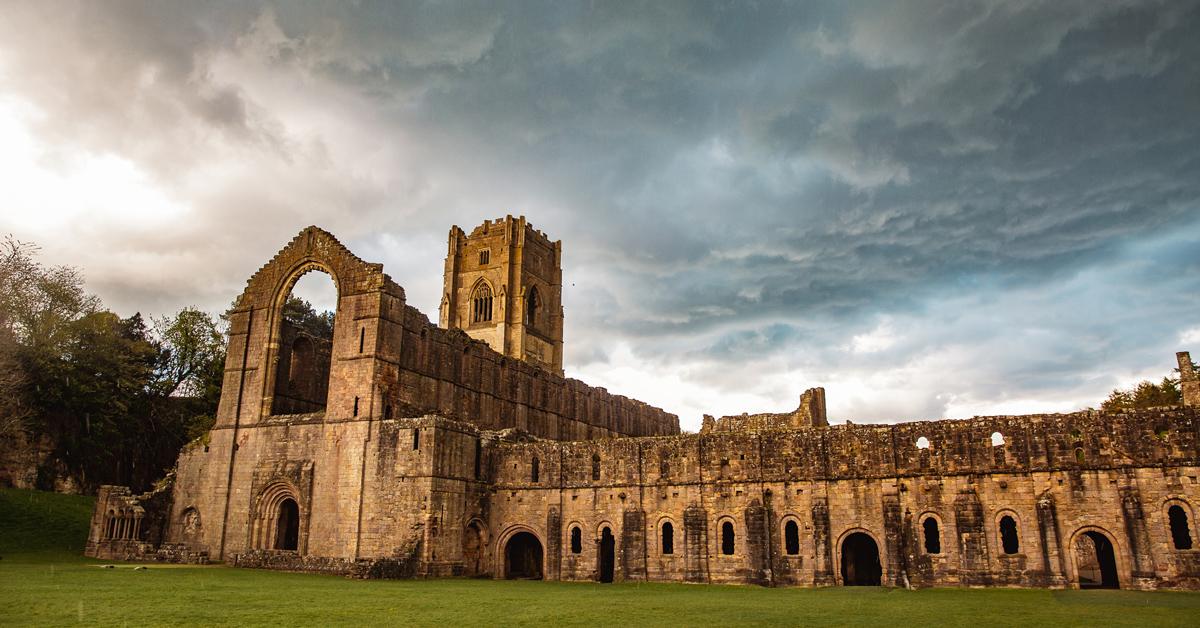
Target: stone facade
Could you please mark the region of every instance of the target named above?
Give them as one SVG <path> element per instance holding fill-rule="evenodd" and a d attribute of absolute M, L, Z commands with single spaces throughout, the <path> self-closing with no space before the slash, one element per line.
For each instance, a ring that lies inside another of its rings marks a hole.
<path fill-rule="evenodd" d="M 222 400 L 214 430 L 182 451 L 170 489 L 135 497 L 120 487 L 104 487 L 94 516 L 89 555 L 119 558 L 222 560 L 235 565 L 380 577 L 451 575 L 614 581 L 676 581 L 810 586 L 835 585 L 1200 588 L 1200 561 L 1193 506 L 1200 500 L 1200 419 L 1194 404 L 1121 415 L 1092 412 L 859 426 L 827 424 L 823 389 L 806 391 L 796 412 L 707 418 L 701 434 L 680 434 L 676 416 L 570 379 L 452 329 L 432 327 L 377 266 L 360 261 L 325 232 L 309 227 L 252 278 L 234 310 Z M 324 409 L 300 414 L 273 414 L 283 346 L 278 308 L 299 275 L 315 268 L 334 275 L 339 292 Z M 503 232 L 525 223 L 496 221 L 486 228 Z"/>

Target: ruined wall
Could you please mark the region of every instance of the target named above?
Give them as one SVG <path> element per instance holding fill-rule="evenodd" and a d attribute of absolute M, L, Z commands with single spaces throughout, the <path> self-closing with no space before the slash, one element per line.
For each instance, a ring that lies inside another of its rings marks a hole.
<path fill-rule="evenodd" d="M 1166 511 L 1173 504 L 1185 508 L 1196 540 L 1194 505 L 1200 497 L 1197 412 L 1189 407 L 1125 415 L 1086 413 L 770 431 L 570 443 L 501 443 L 497 450 L 490 526 L 497 532 L 496 571 L 503 574 L 502 542 L 516 530 L 530 530 L 561 550 L 547 559 L 547 577 L 568 580 L 597 579 L 599 529 L 609 527 L 617 538 L 617 579 L 813 585 L 843 583 L 844 540 L 852 533 L 863 532 L 877 543 L 882 583 L 897 586 L 972 585 L 1075 586 L 1087 557 L 1074 549 L 1085 532 L 1096 530 L 1112 540 L 1121 588 L 1200 587 L 1197 549 L 1175 550 Z M 1006 515 L 1015 521 L 1018 550 L 1006 553 L 999 524 Z M 925 551 L 923 521 L 931 516 L 937 523 L 939 552 Z M 789 556 L 784 532 L 789 520 L 796 525 L 800 551 Z M 722 527 L 728 521 L 734 529 L 733 554 L 722 553 Z M 674 552 L 662 552 L 663 523 L 672 523 Z M 583 541 L 580 553 L 570 551 L 571 528 L 579 526 Z M 530 481 L 532 458 L 539 458 L 539 482 Z M 562 521 L 556 540 L 545 521 Z M 600 459 L 598 480 L 591 475 L 593 455 Z M 916 447 L 921 436 L 930 442 L 928 449 Z M 992 445 L 998 431 L 1004 444 Z"/>
<path fill-rule="evenodd" d="M 1184 405 L 1193 406 L 1200 406 L 1200 376 L 1195 371 L 1190 356 L 1190 352 L 1179 352 L 1177 355 L 1178 369 L 1180 373 L 1180 386 Z"/>
<path fill-rule="evenodd" d="M 709 415 L 704 415 L 700 433 L 729 432 L 758 432 L 771 430 L 803 428 L 828 425 L 824 389 L 819 387 L 806 390 L 801 396 L 799 405 L 796 410 L 785 413 L 766 413 L 733 415 L 725 416 L 715 419 Z"/>

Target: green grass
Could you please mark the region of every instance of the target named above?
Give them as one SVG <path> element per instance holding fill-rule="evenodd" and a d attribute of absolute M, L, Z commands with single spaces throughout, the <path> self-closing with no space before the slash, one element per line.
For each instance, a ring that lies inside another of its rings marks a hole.
<path fill-rule="evenodd" d="M 0 625 L 398 625 L 674 625 L 878 625 L 900 628 L 930 624 L 958 626 L 1200 626 L 1200 593 L 1111 591 L 977 590 L 943 589 L 915 591 L 851 588 L 801 589 L 665 584 L 615 585 L 451 579 L 422 581 L 357 581 L 336 577 L 226 568 L 150 565 L 141 571 L 126 563 L 106 570 L 100 562 L 79 557 L 91 508 L 88 498 L 5 490 L 0 497 Z"/>

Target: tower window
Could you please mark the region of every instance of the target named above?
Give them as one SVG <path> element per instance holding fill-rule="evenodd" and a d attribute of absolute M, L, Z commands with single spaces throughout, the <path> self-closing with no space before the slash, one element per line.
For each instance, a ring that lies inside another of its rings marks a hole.
<path fill-rule="evenodd" d="M 472 322 L 476 323 L 483 322 L 487 322 L 492 320 L 492 308 L 493 298 L 491 288 L 487 283 L 480 281 L 477 285 L 472 294 Z"/>
<path fill-rule="evenodd" d="M 530 288 L 529 292 L 526 299 L 526 323 L 531 326 L 535 326 L 537 321 L 537 312 L 540 305 L 540 296 L 536 286 Z"/>
<path fill-rule="evenodd" d="M 533 457 L 531 464 L 531 483 L 538 483 L 540 479 L 540 462 L 537 457 Z"/>
<path fill-rule="evenodd" d="M 490 263 L 490 250 L 484 249 L 479 252 L 479 263 L 481 266 L 486 265 Z"/>
<path fill-rule="evenodd" d="M 592 458 L 592 481 L 600 481 L 600 458 L 598 454 L 594 454 Z"/>

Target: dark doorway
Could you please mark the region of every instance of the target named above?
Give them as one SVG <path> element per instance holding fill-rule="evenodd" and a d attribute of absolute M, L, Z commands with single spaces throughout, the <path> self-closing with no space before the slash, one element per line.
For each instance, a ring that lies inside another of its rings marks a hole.
<path fill-rule="evenodd" d="M 1106 535 L 1095 531 L 1088 531 L 1079 537 L 1076 543 L 1076 558 L 1079 584 L 1081 589 L 1115 589 L 1119 587 L 1114 547 Z"/>
<path fill-rule="evenodd" d="M 613 582 L 614 575 L 615 549 L 615 540 L 609 528 L 603 528 L 599 547 L 599 581 L 605 583 L 609 583 Z"/>
<path fill-rule="evenodd" d="M 299 516 L 298 506 L 292 498 L 286 498 L 280 503 L 276 529 L 275 549 L 296 551 L 298 548 Z"/>
<path fill-rule="evenodd" d="M 543 551 L 541 542 L 532 534 L 528 532 L 519 532 L 511 537 L 505 546 L 505 576 L 509 579 L 529 579 L 538 580 L 542 579 Z"/>
<path fill-rule="evenodd" d="M 880 586 L 882 573 L 878 547 L 875 541 L 868 535 L 864 533 L 852 533 L 843 541 L 841 563 L 843 586 Z"/>

